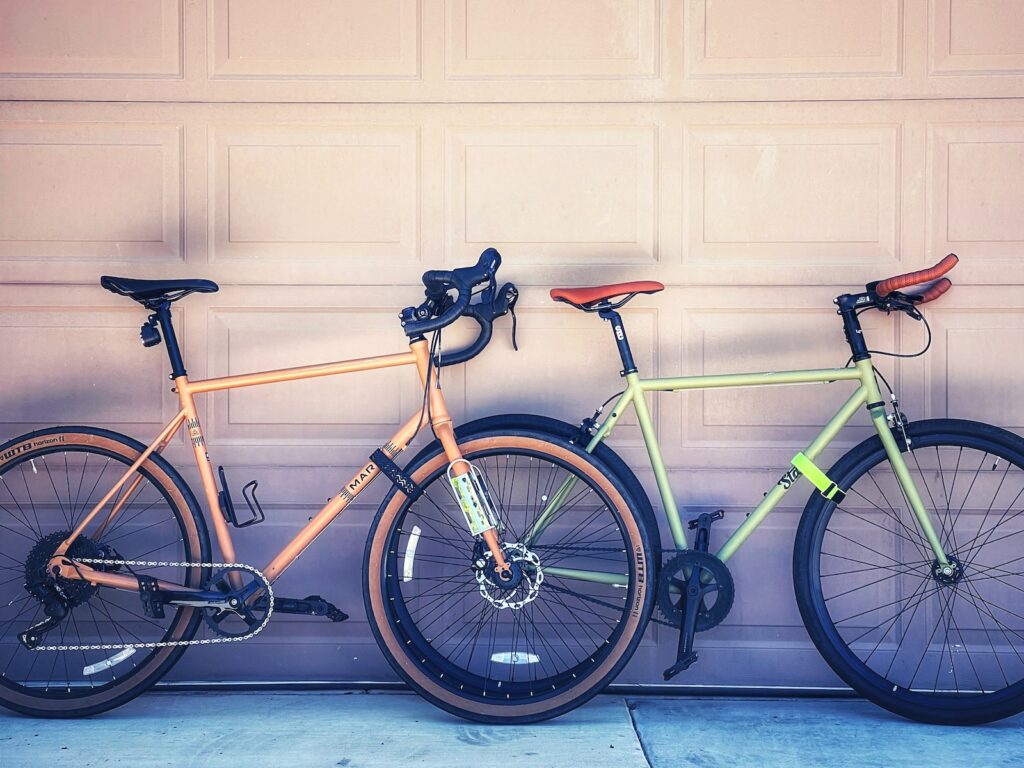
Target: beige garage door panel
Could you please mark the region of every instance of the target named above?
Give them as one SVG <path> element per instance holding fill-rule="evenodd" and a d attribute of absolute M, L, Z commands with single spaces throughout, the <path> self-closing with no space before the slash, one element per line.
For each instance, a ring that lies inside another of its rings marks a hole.
<path fill-rule="evenodd" d="M 157 0 L 147 3 L 0 0 L 0 267 L 0 348 L 9 364 L 0 366 L 0 439 L 57 421 L 97 423 L 146 439 L 176 410 L 163 352 L 137 343 L 144 311 L 96 286 L 99 274 L 213 278 L 223 290 L 176 304 L 176 322 L 190 376 L 208 377 L 403 349 L 396 311 L 423 295 L 418 276 L 428 267 L 464 265 L 492 244 L 506 257 L 501 276 L 522 286 L 517 354 L 503 319 L 486 354 L 442 377 L 455 420 L 528 410 L 576 422 L 620 388 L 619 363 L 606 323 L 549 302 L 548 286 L 649 278 L 666 282 L 666 292 L 632 302 L 625 314 L 638 364 L 650 376 L 841 365 L 847 360 L 832 297 L 871 279 L 928 265 L 950 250 L 962 255 L 953 290 L 929 313 L 935 338 L 926 358 L 879 360 L 912 418 L 955 416 L 993 421 L 1024 433 L 1018 351 L 1024 343 L 1024 192 L 1017 180 L 1024 158 L 1024 0 L 516 0 L 309 0 L 300 5 L 258 0 Z M 212 460 L 224 464 L 233 488 L 257 478 L 268 521 L 236 537 L 246 561 L 260 565 L 416 407 L 422 394 L 411 371 L 393 370 L 212 394 L 199 405 Z M 771 390 L 659 395 L 650 405 L 684 516 L 721 508 L 728 513 L 716 540 L 735 528 L 850 389 L 838 383 Z M 177 679 L 393 679 L 359 608 L 361 557 L 366 528 L 384 488 L 375 487 L 327 531 L 281 583 L 287 594 L 320 592 L 354 616 L 341 626 L 284 616 L 241 653 L 222 647 L 184 656 Z M 807 638 L 791 595 L 791 547 L 802 498 L 768 519 L 732 567 L 741 597 L 727 622 L 701 638 L 702 658 L 683 683 L 830 686 L 836 682 Z M 620 682 L 658 683 L 677 639 L 654 625 Z M 876 314 L 864 320 L 874 348 L 912 353 L 926 342 L 922 324 Z M 612 445 L 636 468 L 648 463 L 633 416 L 617 427 Z M 871 432 L 861 417 L 826 454 L 826 464 Z M 190 444 L 179 438 L 165 452 L 195 484 Z M 473 329 L 455 328 L 444 337 L 454 347 Z M 652 473 L 638 469 L 649 495 L 657 499 Z"/>
<path fill-rule="evenodd" d="M 154 277 L 202 275 L 227 283 L 414 283 L 425 266 L 462 264 L 493 244 L 508 257 L 525 284 L 592 281 L 595 264 L 608 279 L 649 277 L 677 284 L 855 284 L 867 277 L 921 267 L 952 249 L 965 258 L 957 279 L 978 285 L 1022 282 L 1024 190 L 1005 169 L 1019 166 L 1024 156 L 1024 101 L 648 105 L 356 106 L 3 104 L 0 110 L 0 259 L 6 280 L 90 282 L 103 267 Z"/>
<path fill-rule="evenodd" d="M 270 101 L 547 101 L 758 100 L 1024 96 L 1024 3 L 1018 0 L 756 0 L 576 0 L 512 2 L 505 0 L 309 0 L 298 8 L 269 0 L 155 0 L 145 6 L 123 0 L 97 0 L 87 6 L 55 0 L 6 0 L 0 4 L 0 99 Z"/>

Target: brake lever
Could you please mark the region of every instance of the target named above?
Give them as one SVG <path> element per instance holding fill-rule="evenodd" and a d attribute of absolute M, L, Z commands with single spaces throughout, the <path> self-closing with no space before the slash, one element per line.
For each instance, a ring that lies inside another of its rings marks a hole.
<path fill-rule="evenodd" d="M 496 296 L 492 303 L 491 310 L 492 319 L 505 315 L 506 313 L 511 315 L 512 321 L 511 337 L 513 349 L 518 352 L 517 335 L 517 318 L 515 312 L 515 306 L 519 297 L 519 292 L 513 283 L 507 283 L 502 287 L 500 296 Z"/>
<path fill-rule="evenodd" d="M 517 318 L 515 312 L 515 306 L 519 297 L 519 292 L 515 287 L 510 285 L 506 293 L 512 294 L 508 304 L 508 310 L 512 318 L 511 339 L 514 351 L 518 351 L 517 336 Z"/>

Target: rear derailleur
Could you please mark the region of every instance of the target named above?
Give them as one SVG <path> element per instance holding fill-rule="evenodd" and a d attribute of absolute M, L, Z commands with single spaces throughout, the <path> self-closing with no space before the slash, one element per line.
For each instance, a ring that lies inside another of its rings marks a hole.
<path fill-rule="evenodd" d="M 695 633 L 713 628 L 724 620 L 733 604 L 735 589 L 731 573 L 721 560 L 708 552 L 711 525 L 725 515 L 719 510 L 713 513 L 705 513 L 689 522 L 689 528 L 696 531 L 694 547 L 677 553 L 663 565 L 659 578 L 658 600 L 659 608 L 669 624 L 680 629 L 676 662 L 663 673 L 665 680 L 669 680 L 692 665 L 699 657 L 693 649 Z"/>

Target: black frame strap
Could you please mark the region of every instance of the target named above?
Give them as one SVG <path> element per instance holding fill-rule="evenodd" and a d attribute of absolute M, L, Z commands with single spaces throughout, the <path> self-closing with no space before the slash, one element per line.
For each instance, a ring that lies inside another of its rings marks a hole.
<path fill-rule="evenodd" d="M 381 449 L 377 449 L 369 458 L 392 483 L 412 501 L 416 501 L 423 492 L 421 487 Z"/>

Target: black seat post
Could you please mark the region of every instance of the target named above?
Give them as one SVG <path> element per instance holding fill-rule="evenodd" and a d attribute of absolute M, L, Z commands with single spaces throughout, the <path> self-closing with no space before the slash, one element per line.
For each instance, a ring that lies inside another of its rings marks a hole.
<path fill-rule="evenodd" d="M 186 372 L 173 326 L 170 310 L 170 301 L 164 300 L 153 304 L 146 303 L 147 308 L 152 309 L 161 329 L 171 365 L 171 378 L 175 379 L 186 375 Z"/>
<path fill-rule="evenodd" d="M 636 373 L 637 369 L 631 351 L 621 318 L 617 311 L 611 308 L 599 309 L 598 315 L 602 318 L 609 321 L 612 327 L 614 336 L 623 366 L 620 376 L 625 376 L 631 373 Z"/>

